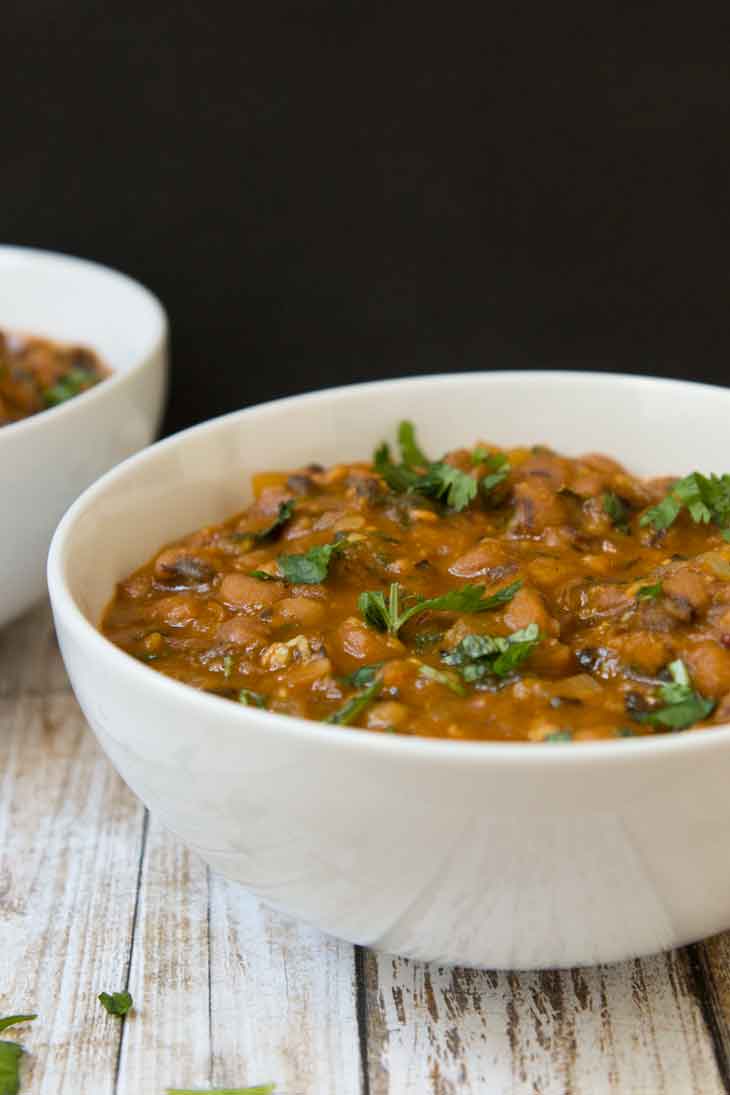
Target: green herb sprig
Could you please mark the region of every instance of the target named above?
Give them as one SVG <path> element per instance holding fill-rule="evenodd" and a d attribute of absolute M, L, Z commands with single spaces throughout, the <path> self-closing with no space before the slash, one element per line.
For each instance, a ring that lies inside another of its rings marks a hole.
<path fill-rule="evenodd" d="M 677 731 L 687 729 L 695 723 L 708 717 L 714 709 L 715 702 L 700 695 L 692 686 L 689 674 L 683 661 L 677 660 L 670 664 L 668 668 L 673 682 L 662 685 L 658 690 L 658 698 L 663 702 L 663 706 L 649 712 L 636 712 L 632 715 L 637 721 L 666 729 Z"/>
<path fill-rule="evenodd" d="M 344 725 L 350 725 L 378 696 L 382 687 L 381 679 L 377 678 L 361 692 L 349 700 L 337 711 L 328 716 L 324 721 L 331 724 Z"/>
<path fill-rule="evenodd" d="M 20 1089 L 19 1066 L 24 1050 L 20 1044 L 5 1040 L 0 1040 L 0 1095 L 17 1095 Z M 0 1032 L 11 1026 L 32 1021 L 38 1017 L 34 1014 L 17 1014 L 0 1019 Z"/>
<path fill-rule="evenodd" d="M 428 459 L 417 443 L 413 423 L 403 420 L 398 426 L 398 438 L 401 460 L 399 464 L 393 461 L 389 446 L 385 441 L 376 449 L 373 459 L 375 469 L 391 490 L 397 493 L 416 493 L 442 501 L 450 508 L 458 512 L 464 510 L 476 496 L 478 488 L 477 481 L 470 475 L 442 461 L 434 462 Z"/>
<path fill-rule="evenodd" d="M 698 472 L 694 472 L 675 483 L 663 500 L 646 511 L 640 519 L 640 525 L 644 527 L 649 525 L 657 531 L 661 531 L 670 527 L 676 519 L 683 508 L 686 508 L 695 524 L 715 522 L 723 531 L 724 538 L 730 539 L 730 474 L 706 476 Z"/>
<path fill-rule="evenodd" d="M 533 623 L 524 628 L 520 629 L 505 637 L 498 637 L 486 635 L 466 635 L 454 650 L 441 654 L 444 664 L 457 667 L 465 681 L 472 682 L 480 680 L 487 676 L 505 677 L 513 673 L 535 648 L 541 640 L 541 635 L 537 624 Z"/>
<path fill-rule="evenodd" d="M 280 571 L 284 579 L 291 584 L 318 584 L 324 582 L 327 578 L 331 560 L 346 548 L 346 539 L 313 547 L 303 554 L 283 554 L 278 556 L 277 563 Z"/>
<path fill-rule="evenodd" d="M 614 493 L 610 491 L 605 491 L 602 497 L 602 503 L 604 512 L 609 516 L 614 527 L 619 531 L 625 534 L 630 534 L 630 510 L 624 500 Z"/>
<path fill-rule="evenodd" d="M 510 601 L 522 586 L 522 581 L 518 580 L 488 597 L 483 596 L 485 589 L 484 585 L 467 585 L 443 595 L 428 599 L 415 597 L 409 607 L 405 607 L 402 587 L 397 583 L 391 583 L 387 601 L 383 591 L 370 591 L 361 593 L 358 599 L 358 608 L 365 622 L 377 630 L 385 631 L 394 637 L 409 620 L 426 611 L 447 611 L 469 613 L 477 613 L 494 609 Z"/>
<path fill-rule="evenodd" d="M 121 1017 L 126 1015 L 133 1006 L 133 999 L 131 995 L 127 990 L 110 993 L 102 992 L 96 997 L 109 1014 Z"/>

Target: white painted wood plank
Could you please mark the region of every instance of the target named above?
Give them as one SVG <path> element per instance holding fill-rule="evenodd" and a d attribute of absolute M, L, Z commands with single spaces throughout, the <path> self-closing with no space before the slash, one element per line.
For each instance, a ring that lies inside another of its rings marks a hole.
<path fill-rule="evenodd" d="M 213 1071 L 214 1085 L 220 1087 L 276 1081 L 277 1090 L 295 1095 L 357 1095 L 361 1090 L 360 1050 L 357 1025 L 354 956 L 353 947 L 322 935 L 314 929 L 273 912 L 237 886 L 211 874 L 211 976 Z"/>
<path fill-rule="evenodd" d="M 513 974 L 443 969 L 380 956 L 367 956 L 370 1087 L 372 1095 L 425 1095 L 533 1093 L 544 1095 L 631 1093 L 650 1095 L 716 1095 L 724 1091 L 685 960 L 681 953 L 611 967 L 564 972 Z"/>
<path fill-rule="evenodd" d="M 129 986 L 135 1001 L 135 1014 L 125 1023 L 120 1055 L 118 1083 L 115 1095 L 161 1095 L 169 1087 L 208 1087 L 210 1078 L 210 1050 L 208 964 L 208 901 L 207 872 L 203 862 L 160 826 L 153 816 L 150 820 L 142 864 Z"/>
<path fill-rule="evenodd" d="M 17 1034 L 31 1055 L 25 1060 L 23 1089 L 38 1095 L 66 1095 L 70 1092 L 112 1093 L 120 1023 L 107 1015 L 95 999 L 99 991 L 122 987 L 126 973 L 134 905 L 142 819 L 141 808 L 102 757 L 70 693 L 60 691 L 46 698 L 33 694 L 0 703 L 0 1011 L 39 1012 L 37 1021 Z M 41 681 L 47 661 L 39 667 L 26 647 L 27 660 L 17 657 L 13 670 L 20 685 Z M 47 635 L 34 649 L 47 652 Z M 4 633 L 5 647 L 13 645 L 12 634 Z M 24 652 L 20 634 L 15 654 Z"/>

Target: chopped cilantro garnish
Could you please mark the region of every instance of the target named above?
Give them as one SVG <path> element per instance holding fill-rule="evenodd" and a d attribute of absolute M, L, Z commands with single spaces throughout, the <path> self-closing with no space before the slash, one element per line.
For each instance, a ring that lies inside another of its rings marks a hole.
<path fill-rule="evenodd" d="M 646 511 L 640 519 L 641 526 L 651 525 L 655 530 L 660 531 L 670 527 L 684 506 L 695 523 L 708 523 L 713 520 L 721 529 L 730 530 L 730 474 L 705 476 L 698 472 L 694 472 L 675 483 L 667 495 L 655 506 Z"/>
<path fill-rule="evenodd" d="M 618 728 L 617 732 L 617 736 L 622 738 L 631 737 L 635 736 L 635 732 L 631 727 L 623 726 Z"/>
<path fill-rule="evenodd" d="M 476 466 L 487 461 L 489 459 L 490 455 L 489 451 L 483 446 L 476 446 L 471 455 L 471 460 L 473 465 Z"/>
<path fill-rule="evenodd" d="M 431 646 L 443 637 L 444 631 L 426 631 L 416 635 L 413 641 L 416 651 L 420 652 Z"/>
<path fill-rule="evenodd" d="M 446 463 L 440 462 L 431 464 L 425 476 L 411 489 L 421 494 L 444 501 L 452 510 L 463 511 L 476 496 L 478 487 L 475 479 L 466 473 Z"/>
<path fill-rule="evenodd" d="M 398 441 L 403 463 L 408 467 L 425 467 L 429 465 L 430 461 L 420 448 L 416 440 L 414 424 L 409 421 L 401 421 L 398 428 Z"/>
<path fill-rule="evenodd" d="M 249 572 L 249 576 L 253 577 L 261 581 L 274 581 L 278 580 L 276 576 L 260 569 L 256 569 Z"/>
<path fill-rule="evenodd" d="M 492 471 L 480 480 L 480 488 L 484 494 L 489 494 L 507 478 L 510 472 L 511 468 L 506 455 L 502 453 L 496 453 L 487 456 L 485 462 Z"/>
<path fill-rule="evenodd" d="M 277 562 L 284 579 L 291 584 L 319 584 L 327 578 L 330 562 L 333 557 L 344 549 L 346 541 L 341 540 L 331 543 L 313 547 L 303 554 L 283 554 L 278 557 Z"/>
<path fill-rule="evenodd" d="M 376 449 L 373 460 L 375 469 L 395 493 L 417 493 L 440 500 L 456 511 L 464 510 L 477 494 L 476 480 L 466 473 L 444 462 L 433 462 L 428 459 L 417 444 L 413 424 L 404 420 L 398 427 L 398 439 L 401 455 L 401 464 L 393 462 L 388 444 L 384 442 Z"/>
<path fill-rule="evenodd" d="M 523 583 L 519 580 L 487 598 L 483 597 L 485 587 L 481 585 L 468 585 L 438 597 L 427 599 L 416 597 L 411 605 L 406 608 L 401 604 L 402 589 L 398 583 L 391 583 L 387 602 L 383 591 L 362 592 L 358 599 L 358 608 L 367 624 L 395 636 L 408 620 L 425 611 L 447 611 L 473 613 L 491 610 L 511 600 Z"/>
<path fill-rule="evenodd" d="M 692 688 L 688 671 L 682 660 L 676 660 L 668 666 L 672 679 L 671 683 L 663 684 L 658 690 L 658 697 L 665 705 L 648 712 L 636 712 L 633 716 L 637 721 L 672 730 L 683 730 L 708 717 L 714 709 L 716 702 L 703 697 Z"/>
<path fill-rule="evenodd" d="M 726 529 L 724 529 L 721 534 L 723 539 L 727 542 L 730 542 L 730 528 Z"/>
<path fill-rule="evenodd" d="M 504 677 L 509 675 L 525 660 L 540 641 L 541 637 L 537 624 L 533 623 L 527 627 L 516 631 L 506 637 L 497 637 L 486 635 L 467 635 L 452 651 L 441 654 L 444 664 L 457 667 L 466 681 L 473 682 L 489 675 Z"/>
<path fill-rule="evenodd" d="M 43 392 L 44 401 L 48 407 L 56 406 L 79 394 L 85 389 L 93 385 L 96 381 L 95 375 L 77 367 L 74 367 L 54 384 Z"/>
<path fill-rule="evenodd" d="M 382 686 L 380 679 L 376 677 L 367 688 L 349 700 L 337 711 L 326 718 L 327 723 L 342 725 L 349 725 L 377 698 Z"/>
<path fill-rule="evenodd" d="M 294 513 L 295 505 L 294 499 L 290 499 L 279 504 L 277 516 L 274 519 L 268 526 L 256 532 L 250 534 L 255 542 L 260 542 L 269 538 L 287 522 L 288 522 Z"/>
<path fill-rule="evenodd" d="M 126 1015 L 133 1005 L 133 999 L 130 993 L 126 991 L 109 993 L 105 992 L 101 992 L 97 998 L 109 1014 L 122 1017 Z"/>
<path fill-rule="evenodd" d="M 572 741 L 572 731 L 565 729 L 551 732 L 547 734 L 543 740 L 547 743 L 560 743 Z"/>
<path fill-rule="evenodd" d="M 639 588 L 636 594 L 636 600 L 652 600 L 657 598 L 662 594 L 663 590 L 661 580 L 655 584 L 643 586 Z"/>
<path fill-rule="evenodd" d="M 266 707 L 266 700 L 264 696 L 247 688 L 242 688 L 238 694 L 238 702 L 244 705 L 262 708 Z"/>
<path fill-rule="evenodd" d="M 454 674 L 440 670 L 427 664 L 422 664 L 419 669 L 420 676 L 434 681 L 443 685 L 459 696 L 465 696 L 466 692 L 462 684 Z"/>
<path fill-rule="evenodd" d="M 342 678 L 343 683 L 359 688 L 372 683 L 375 679 L 379 671 L 384 663 L 380 662 L 360 667 L 352 673 Z"/>
<path fill-rule="evenodd" d="M 628 506 L 619 496 L 610 491 L 605 491 L 602 497 L 603 510 L 610 518 L 614 527 L 618 530 L 626 534 L 630 534 L 630 527 L 629 523 L 630 513 Z"/>
<path fill-rule="evenodd" d="M 20 1089 L 19 1064 L 24 1051 L 18 1043 L 0 1039 L 0 1095 L 17 1095 Z M 34 1020 L 37 1016 L 33 1014 L 19 1014 L 0 1019 L 0 1031 L 4 1030 L 13 1025 Z"/>

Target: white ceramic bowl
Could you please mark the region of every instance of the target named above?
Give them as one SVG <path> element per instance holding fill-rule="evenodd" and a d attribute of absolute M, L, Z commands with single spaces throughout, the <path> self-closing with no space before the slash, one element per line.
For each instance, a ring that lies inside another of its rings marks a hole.
<path fill-rule="evenodd" d="M 163 309 L 155 297 L 128 277 L 99 265 L 69 256 L 3 245 L 0 249 L 0 327 L 90 346 L 113 371 L 113 375 L 93 389 L 53 409 L 0 428 L 0 511 L 3 531 L 0 541 L 0 627 L 32 605 L 45 593 L 44 567 L 52 532 L 68 505 L 101 474 L 151 441 L 158 428 L 165 388 L 167 323 Z"/>
<path fill-rule="evenodd" d="M 617 960 L 683 944 L 730 926 L 730 728 L 718 728 L 656 738 L 585 744 L 501 744 L 422 740 L 344 729 L 271 714 L 194 691 L 129 657 L 101 636 L 95 626 L 118 581 L 169 539 L 232 514 L 249 500 L 249 476 L 255 470 L 366 457 L 402 416 L 416 420 L 425 450 L 435 452 L 480 438 L 500 443 L 544 442 L 571 454 L 598 450 L 615 455 L 639 474 L 726 470 L 730 392 L 704 386 L 623 376 L 549 373 L 495 373 L 413 379 L 331 390 L 240 411 L 163 441 L 110 473 L 75 502 L 56 532 L 49 559 L 49 585 L 63 655 L 82 709 L 120 773 L 160 819 L 217 870 L 240 882 L 271 904 L 345 939 L 423 959 L 500 968 L 552 967 Z"/>

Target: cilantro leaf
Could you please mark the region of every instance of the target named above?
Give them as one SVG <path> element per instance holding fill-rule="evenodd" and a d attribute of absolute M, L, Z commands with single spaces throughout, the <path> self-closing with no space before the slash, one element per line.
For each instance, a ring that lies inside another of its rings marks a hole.
<path fill-rule="evenodd" d="M 496 453 L 488 455 L 485 462 L 492 472 L 482 478 L 479 485 L 483 493 L 489 494 L 507 478 L 511 470 L 510 464 L 506 455 L 502 453 Z"/>
<path fill-rule="evenodd" d="M 522 581 L 518 580 L 484 599 L 484 585 L 466 585 L 443 595 L 428 599 L 417 597 L 408 608 L 401 604 L 402 589 L 398 583 L 391 583 L 387 602 L 383 591 L 370 591 L 361 593 L 358 599 L 358 608 L 366 623 L 378 630 L 386 631 L 395 636 L 408 620 L 427 610 L 472 613 L 492 610 L 511 600 L 521 587 Z"/>
<path fill-rule="evenodd" d="M 660 581 L 655 584 L 643 586 L 638 589 L 636 595 L 636 600 L 652 600 L 657 598 L 663 593 L 663 587 L 661 581 Z"/>
<path fill-rule="evenodd" d="M 126 1015 L 133 1005 L 133 999 L 131 995 L 128 991 L 124 991 L 111 993 L 101 992 L 97 998 L 109 1014 L 122 1017 Z"/>
<path fill-rule="evenodd" d="M 411 489 L 421 494 L 444 501 L 450 508 L 459 512 L 466 508 L 476 496 L 478 487 L 475 479 L 466 473 L 446 463 L 441 462 L 431 464 L 425 476 L 420 479 Z"/>
<path fill-rule="evenodd" d="M 19 1014 L 1 1018 L 0 1019 L 0 1032 L 3 1031 L 11 1026 L 32 1021 L 37 1018 L 37 1014 Z"/>
<path fill-rule="evenodd" d="M 265 571 L 258 569 L 256 569 L 249 572 L 249 576 L 253 577 L 261 581 L 269 582 L 278 580 L 275 575 L 273 575 Z"/>
<path fill-rule="evenodd" d="M 572 731 L 565 729 L 558 730 L 548 733 L 543 740 L 547 743 L 563 743 L 572 741 Z"/>
<path fill-rule="evenodd" d="M 17 1095 L 20 1089 L 19 1063 L 24 1051 L 19 1044 L 4 1040 L 0 1040 L 0 1095 Z"/>
<path fill-rule="evenodd" d="M 190 1089 L 166 1088 L 166 1095 L 272 1095 L 276 1088 L 274 1083 L 268 1084 L 256 1085 L 243 1088 L 220 1088 L 204 1090 L 200 1089 Z"/>
<path fill-rule="evenodd" d="M 418 493 L 444 501 L 449 507 L 458 511 L 465 509 L 477 494 L 477 482 L 469 475 L 443 462 L 431 462 L 416 443 L 414 425 L 408 421 L 402 421 L 398 428 L 398 439 L 402 461 L 399 465 L 393 461 L 388 443 L 384 442 L 375 450 L 373 461 L 375 470 L 383 478 L 390 489 L 397 493 Z"/>
<path fill-rule="evenodd" d="M 610 518 L 614 527 L 618 530 L 626 534 L 630 534 L 630 527 L 629 523 L 630 513 L 629 509 L 625 502 L 617 495 L 610 491 L 605 491 L 602 497 L 603 510 Z"/>
<path fill-rule="evenodd" d="M 360 667 L 350 674 L 342 678 L 343 683 L 358 688 L 371 684 L 375 679 L 384 662 L 380 662 Z"/>
<path fill-rule="evenodd" d="M 250 533 L 255 542 L 260 542 L 269 538 L 276 531 L 289 521 L 293 515 L 295 507 L 295 503 L 294 499 L 290 499 L 279 504 L 277 515 L 271 523 L 266 527 L 257 532 Z"/>
<path fill-rule="evenodd" d="M 331 724 L 350 725 L 378 696 L 382 687 L 380 679 L 376 678 L 367 688 L 349 700 L 337 711 L 328 716 L 324 721 Z"/>
<path fill-rule="evenodd" d="M 398 429 L 398 441 L 401 453 L 402 462 L 408 467 L 427 467 L 430 462 L 418 445 L 415 436 L 415 429 L 412 422 L 405 420 L 400 422 Z"/>
<path fill-rule="evenodd" d="M 673 681 L 661 686 L 658 691 L 658 698 L 663 701 L 663 706 L 648 712 L 637 712 L 633 716 L 637 721 L 677 731 L 687 729 L 695 723 L 708 717 L 714 709 L 715 702 L 702 696 L 693 689 L 687 668 L 681 660 L 676 660 L 668 666 Z"/>
<path fill-rule="evenodd" d="M 463 686 L 458 679 L 452 674 L 438 669 L 427 664 L 422 664 L 419 669 L 419 676 L 432 680 L 445 686 L 459 696 L 465 696 L 466 692 Z"/>
<path fill-rule="evenodd" d="M 418 473 L 414 471 L 404 464 L 399 465 L 393 462 L 388 444 L 384 442 L 375 450 L 373 461 L 375 470 L 386 483 L 391 490 L 397 493 L 403 493 L 407 491 L 417 483 L 420 477 Z"/>
<path fill-rule="evenodd" d="M 527 627 L 516 631 L 507 637 L 483 635 L 468 635 L 451 651 L 442 654 L 442 660 L 445 664 L 457 667 L 466 681 L 473 682 L 489 675 L 504 677 L 512 673 L 529 655 L 542 639 L 537 624 L 533 623 Z"/>
<path fill-rule="evenodd" d="M 278 557 L 277 562 L 284 579 L 291 584 L 319 584 L 327 579 L 330 562 L 333 557 L 344 549 L 346 541 L 342 540 L 327 544 L 313 547 L 303 554 L 283 554 Z"/>
<path fill-rule="evenodd" d="M 71 369 L 52 386 L 43 391 L 43 398 L 48 407 L 56 406 L 76 396 L 96 382 L 95 375 L 81 368 L 75 367 Z"/>
<path fill-rule="evenodd" d="M 246 688 L 242 688 L 238 694 L 238 702 L 244 705 L 262 708 L 266 707 L 266 698 L 261 694 Z"/>
<path fill-rule="evenodd" d="M 730 524 L 730 474 L 719 476 L 713 474 L 706 476 L 698 472 L 694 472 L 677 481 L 665 497 L 656 506 L 652 507 L 643 514 L 640 520 L 641 527 L 651 525 L 657 532 L 670 527 L 684 506 L 695 523 L 708 523 L 712 521 L 722 529 L 727 529 Z"/>

